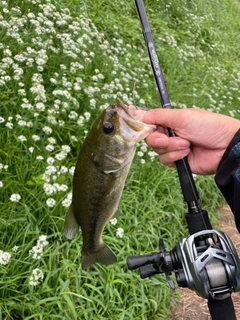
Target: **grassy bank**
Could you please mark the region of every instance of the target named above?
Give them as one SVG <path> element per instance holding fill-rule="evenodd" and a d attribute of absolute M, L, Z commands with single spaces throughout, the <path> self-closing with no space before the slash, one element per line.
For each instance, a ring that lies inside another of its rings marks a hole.
<path fill-rule="evenodd" d="M 142 319 L 166 319 L 169 305 L 174 303 L 174 299 L 163 275 L 141 281 L 138 274 L 127 270 L 126 259 L 128 255 L 149 253 L 157 250 L 159 236 L 164 238 L 168 251 L 187 233 L 184 217 L 187 208 L 183 202 L 175 170 L 166 168 L 159 164 L 158 159 L 144 143 L 140 142 L 119 207 L 123 213 L 116 225 L 108 224 L 104 234 L 104 240 L 117 255 L 119 263 L 106 267 L 97 265 L 84 272 L 80 269 L 81 249 L 81 235 L 69 243 L 63 235 L 63 226 L 66 212 L 70 203 L 72 176 L 79 148 L 96 115 L 118 97 L 126 104 L 153 107 L 160 107 L 134 3 L 127 0 L 115 1 L 70 1 L 25 0 L 21 1 L 1 1 L 0 8 L 0 196 L 1 209 L 0 222 L 0 319 Z M 237 21 L 240 9 L 236 1 L 175 1 L 156 1 L 144 1 L 172 103 L 175 108 L 198 107 L 239 117 L 239 27 Z M 213 177 L 195 177 L 202 205 L 212 216 L 217 207 L 222 204 L 222 198 L 213 181 Z M 122 237 L 117 236 L 120 227 L 123 231 Z"/>

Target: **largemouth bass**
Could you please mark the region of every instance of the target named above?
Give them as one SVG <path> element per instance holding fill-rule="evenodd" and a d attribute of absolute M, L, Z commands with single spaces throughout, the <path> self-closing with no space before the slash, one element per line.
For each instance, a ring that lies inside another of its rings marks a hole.
<path fill-rule="evenodd" d="M 120 200 L 128 173 L 136 150 L 137 143 L 155 130 L 156 126 L 146 124 L 136 119 L 121 101 L 118 98 L 115 103 L 104 110 L 93 124 L 80 150 L 73 178 L 73 187 L 72 202 L 65 219 L 64 233 L 67 239 L 73 239 L 81 226 L 83 243 L 82 248 L 82 270 L 95 263 L 99 263 L 108 265 L 116 262 L 116 257 L 113 253 L 103 241 L 102 236 L 104 228 L 109 220 L 119 215 L 118 204 Z"/>

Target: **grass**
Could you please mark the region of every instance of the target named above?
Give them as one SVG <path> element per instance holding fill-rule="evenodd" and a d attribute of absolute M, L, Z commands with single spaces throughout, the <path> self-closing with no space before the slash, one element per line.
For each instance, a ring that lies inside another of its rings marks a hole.
<path fill-rule="evenodd" d="M 129 255 L 150 253 L 157 250 L 159 236 L 163 237 L 168 251 L 187 233 L 184 216 L 187 209 L 183 201 L 175 170 L 163 167 L 143 143 L 139 144 L 119 207 L 123 213 L 115 225 L 107 225 L 104 235 L 104 240 L 118 256 L 118 264 L 106 267 L 97 265 L 84 272 L 80 269 L 81 249 L 81 235 L 69 243 L 63 235 L 63 226 L 66 212 L 70 201 L 72 174 L 78 152 L 84 137 L 98 113 L 118 97 L 128 104 L 152 107 L 159 107 L 159 98 L 156 91 L 134 3 L 126 0 L 111 2 L 103 0 L 85 1 L 16 0 L 0 2 L 0 96 L 1 100 L 0 119 L 0 201 L 1 205 L 0 228 L 0 319 L 133 319 L 138 320 L 165 319 L 175 298 L 163 275 L 140 281 L 138 274 L 127 270 L 126 259 Z M 172 104 L 177 108 L 194 106 L 239 117 L 239 27 L 236 18 L 240 10 L 239 4 L 235 0 L 193 1 L 172 0 L 169 4 L 162 0 L 146 1 L 145 5 Z M 209 211 L 212 220 L 216 226 L 214 212 L 224 202 L 214 183 L 213 177 L 198 177 L 194 178 L 198 189 L 202 207 Z M 125 232 L 122 238 L 116 236 L 119 227 Z M 46 242 L 38 242 L 41 235 L 46 235 Z M 30 253 L 32 249 L 36 254 L 36 259 Z"/>

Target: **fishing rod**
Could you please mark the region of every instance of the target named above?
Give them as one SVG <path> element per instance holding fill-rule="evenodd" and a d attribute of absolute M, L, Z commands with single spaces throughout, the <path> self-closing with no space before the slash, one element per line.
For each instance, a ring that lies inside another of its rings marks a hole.
<path fill-rule="evenodd" d="M 159 252 L 138 256 L 128 256 L 127 261 L 129 270 L 139 269 L 141 278 L 144 278 L 161 273 L 164 273 L 171 288 L 175 288 L 174 284 L 170 276 L 172 272 L 175 272 L 176 279 L 179 286 L 188 288 L 194 291 L 201 297 L 208 299 L 208 307 L 213 320 L 236 320 L 235 312 L 231 296 L 232 292 L 240 291 L 240 260 L 233 244 L 228 236 L 224 232 L 213 230 L 206 210 L 202 210 L 198 202 L 199 198 L 197 190 L 187 158 L 186 157 L 176 161 L 177 171 L 184 200 L 187 204 L 189 212 L 185 215 L 190 235 L 189 237 L 183 237 L 171 251 L 166 252 L 163 239 L 159 238 Z M 145 10 L 144 5 L 142 0 L 135 0 L 135 3 L 153 72 L 154 77 L 159 94 L 161 103 L 163 108 L 172 108 L 161 69 L 153 39 Z M 172 128 L 168 128 L 169 137 L 177 136 Z"/>
<path fill-rule="evenodd" d="M 154 43 L 149 24 L 147 18 L 144 6 L 142 1 L 136 0 L 135 2 L 137 10 L 141 24 L 143 34 L 147 48 L 154 76 L 161 102 L 163 108 L 172 108 L 168 94 L 163 76 L 157 54 Z M 201 212 L 201 209 L 198 202 L 199 197 L 191 171 L 188 162 L 187 158 L 184 158 L 176 161 L 176 165 L 178 173 L 184 199 L 187 202 L 189 213 L 193 213 L 193 214 Z M 176 135 L 173 129 L 168 128 L 168 132 L 170 137 L 175 137 Z"/>

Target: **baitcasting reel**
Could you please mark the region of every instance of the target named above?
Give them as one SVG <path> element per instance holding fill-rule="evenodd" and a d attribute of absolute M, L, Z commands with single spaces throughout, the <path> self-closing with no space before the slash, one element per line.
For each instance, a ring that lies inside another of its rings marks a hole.
<path fill-rule="evenodd" d="M 196 233 L 188 237 L 183 237 L 175 247 L 169 252 L 165 251 L 163 239 L 159 239 L 159 252 L 152 253 L 147 255 L 137 256 L 129 256 L 127 259 L 128 269 L 133 270 L 139 268 L 141 278 L 144 278 L 161 273 L 165 273 L 168 282 L 171 288 L 174 289 L 174 283 L 170 276 L 174 270 L 177 283 L 180 287 L 186 287 L 194 291 L 200 296 L 207 299 L 211 298 L 217 300 L 223 300 L 230 296 L 232 292 L 240 291 L 240 261 L 234 245 L 228 236 L 224 232 L 213 230 L 205 230 Z"/>

